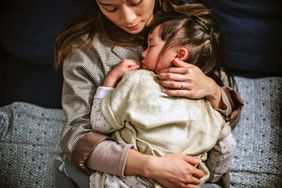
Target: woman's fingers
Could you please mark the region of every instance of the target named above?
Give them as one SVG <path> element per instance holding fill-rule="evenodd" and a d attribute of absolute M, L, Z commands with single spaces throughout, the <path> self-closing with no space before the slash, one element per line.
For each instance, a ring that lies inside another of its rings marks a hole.
<path fill-rule="evenodd" d="M 186 155 L 185 155 L 183 156 L 185 161 L 192 165 L 194 165 L 194 166 L 199 164 L 201 161 L 202 160 L 197 157 L 194 157 Z"/>
<path fill-rule="evenodd" d="M 161 85 L 167 89 L 180 90 L 188 90 L 192 89 L 193 85 L 191 82 L 187 81 L 179 81 L 165 80 L 161 81 L 161 79 L 159 82 Z"/>
<path fill-rule="evenodd" d="M 185 89 L 187 90 L 183 90 L 167 89 L 162 89 L 162 92 L 170 96 L 182 97 L 193 98 L 193 91 L 189 90 Z"/>
<path fill-rule="evenodd" d="M 191 174 L 195 177 L 196 182 L 199 182 L 198 180 L 200 180 L 198 179 L 204 176 L 204 175 L 203 171 L 199 170 L 196 166 L 200 164 L 201 163 L 201 159 L 193 157 L 186 155 L 185 154 L 184 159 L 185 161 L 192 165 L 193 165 L 192 173 Z"/>
<path fill-rule="evenodd" d="M 199 188 L 199 185 L 193 185 L 189 184 L 182 187 L 186 188 Z"/>
<path fill-rule="evenodd" d="M 199 184 L 201 183 L 200 179 L 196 178 L 192 176 L 187 177 L 189 178 L 189 183 L 184 182 L 180 183 L 180 186 L 183 187 L 190 187 L 188 188 L 193 187 L 197 187 L 198 188 Z"/>
<path fill-rule="evenodd" d="M 167 80 L 180 81 L 184 81 L 190 78 L 186 75 L 188 74 L 173 73 L 161 73 L 159 74 L 158 75 L 158 79 L 161 80 Z"/>
<path fill-rule="evenodd" d="M 197 168 L 196 168 L 194 172 L 192 173 L 193 177 L 195 177 L 198 181 L 200 177 L 201 179 L 204 175 L 203 171 L 202 171 Z"/>
<path fill-rule="evenodd" d="M 176 58 L 174 59 L 173 59 L 172 63 L 177 67 L 186 67 L 186 68 L 190 67 L 194 67 L 195 65 L 188 63 L 184 61 L 180 60 Z"/>
<path fill-rule="evenodd" d="M 190 69 L 192 68 L 176 67 L 169 67 L 171 68 L 160 69 L 162 70 L 158 71 L 158 74 L 167 73 L 173 73 L 182 74 L 186 74 L 189 68 Z"/>

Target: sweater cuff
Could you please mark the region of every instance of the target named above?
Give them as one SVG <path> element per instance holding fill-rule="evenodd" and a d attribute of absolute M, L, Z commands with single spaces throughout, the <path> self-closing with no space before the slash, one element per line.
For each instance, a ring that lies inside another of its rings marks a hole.
<path fill-rule="evenodd" d="M 96 93 L 94 97 L 95 98 L 102 99 L 106 97 L 111 94 L 114 88 L 110 87 L 99 86 L 96 91 Z"/>
<path fill-rule="evenodd" d="M 119 176 L 124 177 L 124 171 L 126 163 L 128 152 L 132 145 L 128 144 L 119 144 L 113 141 L 107 140 L 105 140 L 96 146 L 89 158 L 87 162 L 87 166 L 91 169 Z"/>
<path fill-rule="evenodd" d="M 221 94 L 222 108 L 214 108 L 218 111 L 225 117 L 225 119 L 229 117 L 232 111 L 232 107 L 230 102 L 226 94 L 222 88 L 221 90 Z"/>

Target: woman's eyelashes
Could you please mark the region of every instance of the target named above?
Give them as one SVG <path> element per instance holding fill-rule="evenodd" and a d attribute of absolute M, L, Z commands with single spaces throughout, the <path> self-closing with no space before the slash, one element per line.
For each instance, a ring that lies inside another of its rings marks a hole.
<path fill-rule="evenodd" d="M 109 12 L 114 12 L 118 9 L 117 6 L 113 5 L 103 5 L 104 9 L 108 11 Z M 143 0 L 130 0 L 127 5 L 130 6 L 137 6 L 143 2 Z"/>
<path fill-rule="evenodd" d="M 136 6 L 142 3 L 143 0 L 130 0 L 129 2 L 129 6 Z"/>
<path fill-rule="evenodd" d="M 103 6 L 105 7 L 103 8 L 109 12 L 114 12 L 118 9 L 114 6 L 112 5 L 106 5 L 108 6 Z"/>

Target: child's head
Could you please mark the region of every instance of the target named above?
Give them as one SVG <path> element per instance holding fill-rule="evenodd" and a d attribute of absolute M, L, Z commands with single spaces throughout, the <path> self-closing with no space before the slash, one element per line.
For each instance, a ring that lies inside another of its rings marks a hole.
<path fill-rule="evenodd" d="M 175 58 L 182 60 L 195 65 L 202 69 L 203 73 L 208 73 L 218 67 L 219 45 L 219 32 L 211 15 L 210 11 L 202 6 L 198 6 L 186 14 L 171 12 L 164 12 L 157 14 L 152 22 L 148 39 L 148 47 L 142 54 L 144 59 L 142 62 L 145 68 L 155 71 L 172 66 L 172 60 Z"/>

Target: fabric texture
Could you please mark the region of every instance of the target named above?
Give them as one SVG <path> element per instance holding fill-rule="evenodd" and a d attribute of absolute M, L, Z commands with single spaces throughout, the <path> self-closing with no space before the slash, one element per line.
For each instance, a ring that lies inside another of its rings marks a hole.
<path fill-rule="evenodd" d="M 281 187 L 282 183 L 282 113 L 282 77 L 275 77 L 252 79 L 241 77 L 236 77 L 237 84 L 242 97 L 245 101 L 245 105 L 242 112 L 240 120 L 233 133 L 237 143 L 236 151 L 230 169 L 231 173 L 231 183 L 232 187 L 237 188 L 255 187 L 256 188 L 276 188 Z"/>
<path fill-rule="evenodd" d="M 102 110 L 103 114 L 115 131 L 113 139 L 121 143 L 133 144 L 134 148 L 142 153 L 159 156 L 169 153 L 182 153 L 194 156 L 200 156 L 205 162 L 207 152 L 213 148 L 217 142 L 225 137 L 231 130 L 230 126 L 225 122 L 220 113 L 213 109 L 209 102 L 202 100 L 189 100 L 186 98 L 179 98 L 169 97 L 161 92 L 161 87 L 155 78 L 155 74 L 151 71 L 145 70 L 138 70 L 126 73 L 113 92 L 102 101 Z M 204 182 L 209 178 L 209 172 L 203 163 L 200 167 L 206 173 L 202 180 Z"/>
<path fill-rule="evenodd" d="M 141 178 L 137 176 L 127 176 L 123 178 L 116 176 L 99 172 L 94 172 L 90 177 L 90 188 L 99 188 L 103 187 L 114 188 L 151 188 L 150 184 Z M 155 187 L 153 188 L 157 188 L 159 187 Z"/>
<path fill-rule="evenodd" d="M 79 49 L 74 49 L 72 55 L 65 60 L 63 66 L 64 82 L 63 86 L 62 103 L 63 108 L 67 115 L 66 123 L 61 136 L 61 145 L 62 149 L 74 163 L 86 171 L 90 171 L 85 165 L 87 160 L 97 144 L 107 138 L 106 136 L 93 132 L 91 126 L 89 119 L 93 98 L 96 91 L 97 87 L 102 85 L 105 75 L 117 64 L 123 59 L 129 58 L 136 59 L 140 59 L 142 48 L 127 48 L 101 42 L 98 36 L 94 36 L 93 44 L 91 48 L 86 47 Z M 82 151 L 79 145 L 83 146 L 84 150 Z"/>
<path fill-rule="evenodd" d="M 0 187 L 11 188 L 30 187 L 28 188 L 49 187 L 54 187 L 55 182 L 54 180 L 56 164 L 55 161 L 55 157 L 60 151 L 58 143 L 59 141 L 59 135 L 64 123 L 65 119 L 64 113 L 60 110 L 56 109 L 49 109 L 25 103 L 21 103 L 17 102 L 10 105 L 0 108 L 0 156 L 1 160 L 0 167 Z"/>
<path fill-rule="evenodd" d="M 229 67 L 240 72 L 245 71 L 250 75 L 255 75 L 258 73 L 270 73 L 270 75 L 276 74 L 282 76 L 281 46 L 282 40 L 282 10 L 281 12 L 282 4 L 280 0 L 257 1 L 255 0 L 242 1 L 234 0 L 200 0 L 210 7 L 215 13 L 219 26 L 224 31 L 225 41 L 224 39 L 225 53 L 225 59 Z"/>
<path fill-rule="evenodd" d="M 100 40 L 98 36 L 95 36 L 93 40 L 92 46 L 88 47 L 79 44 L 83 43 L 83 39 L 78 42 L 79 49 L 73 49 L 72 54 L 65 59 L 63 66 L 64 84 L 63 83 L 62 105 L 67 116 L 67 120 L 61 135 L 61 148 L 68 156 L 71 161 L 78 167 L 89 173 L 91 170 L 86 165 L 88 159 L 92 152 L 99 143 L 107 139 L 106 135 L 101 134 L 94 132 L 91 128 L 90 116 L 92 103 L 97 87 L 102 85 L 106 74 L 123 59 L 131 59 L 140 60 L 141 56 L 142 47 L 124 47 L 111 44 Z M 222 87 L 226 95 L 232 104 L 232 112 L 231 117 L 237 117 L 242 106 L 239 97 L 235 90 L 229 87 Z M 100 158 L 100 163 L 107 162 Z"/>
<path fill-rule="evenodd" d="M 206 163 L 207 166 L 211 173 L 208 182 L 218 182 L 221 177 L 223 177 L 223 174 L 227 173 L 229 169 L 232 158 L 233 158 L 236 146 L 236 142 L 234 137 L 232 133 L 230 132 L 226 137 L 218 142 L 209 153 L 208 155 L 208 159 Z"/>
<path fill-rule="evenodd" d="M 237 141 L 237 146 L 234 158 L 230 167 L 231 183 L 231 188 L 278 188 L 282 183 L 282 160 L 281 156 L 282 150 L 282 116 L 281 112 L 282 106 L 282 77 L 274 77 L 255 79 L 250 79 L 243 77 L 236 77 L 237 84 L 242 97 L 245 103 L 239 122 L 233 133 Z M 11 188 L 18 188 L 27 187 L 31 188 L 46 187 L 54 187 L 54 176 L 55 168 L 54 157 L 59 150 L 58 138 L 65 118 L 63 111 L 56 109 L 48 109 L 25 103 L 14 103 L 8 106 L 0 107 L 0 156 L 1 160 L 0 167 L 0 187 Z M 39 138 L 38 142 L 35 138 Z"/>
<path fill-rule="evenodd" d="M 229 132 L 228 126 L 223 119 L 220 113 L 214 110 L 208 102 L 204 100 L 189 100 L 185 98 L 177 98 L 169 97 L 161 92 L 161 87 L 155 79 L 153 72 L 145 70 L 138 70 L 127 73 L 110 96 L 106 97 L 102 103 L 102 112 L 113 128 L 120 131 L 115 132 L 115 138 L 121 143 L 130 143 L 134 145 L 134 148 L 143 153 L 153 154 L 159 156 L 169 152 L 177 153 L 181 152 L 193 155 L 198 155 L 203 151 L 208 151 L 214 146 L 218 139 L 224 138 Z M 172 133 L 171 128 L 175 128 Z M 203 143 L 203 147 L 199 146 Z"/>

